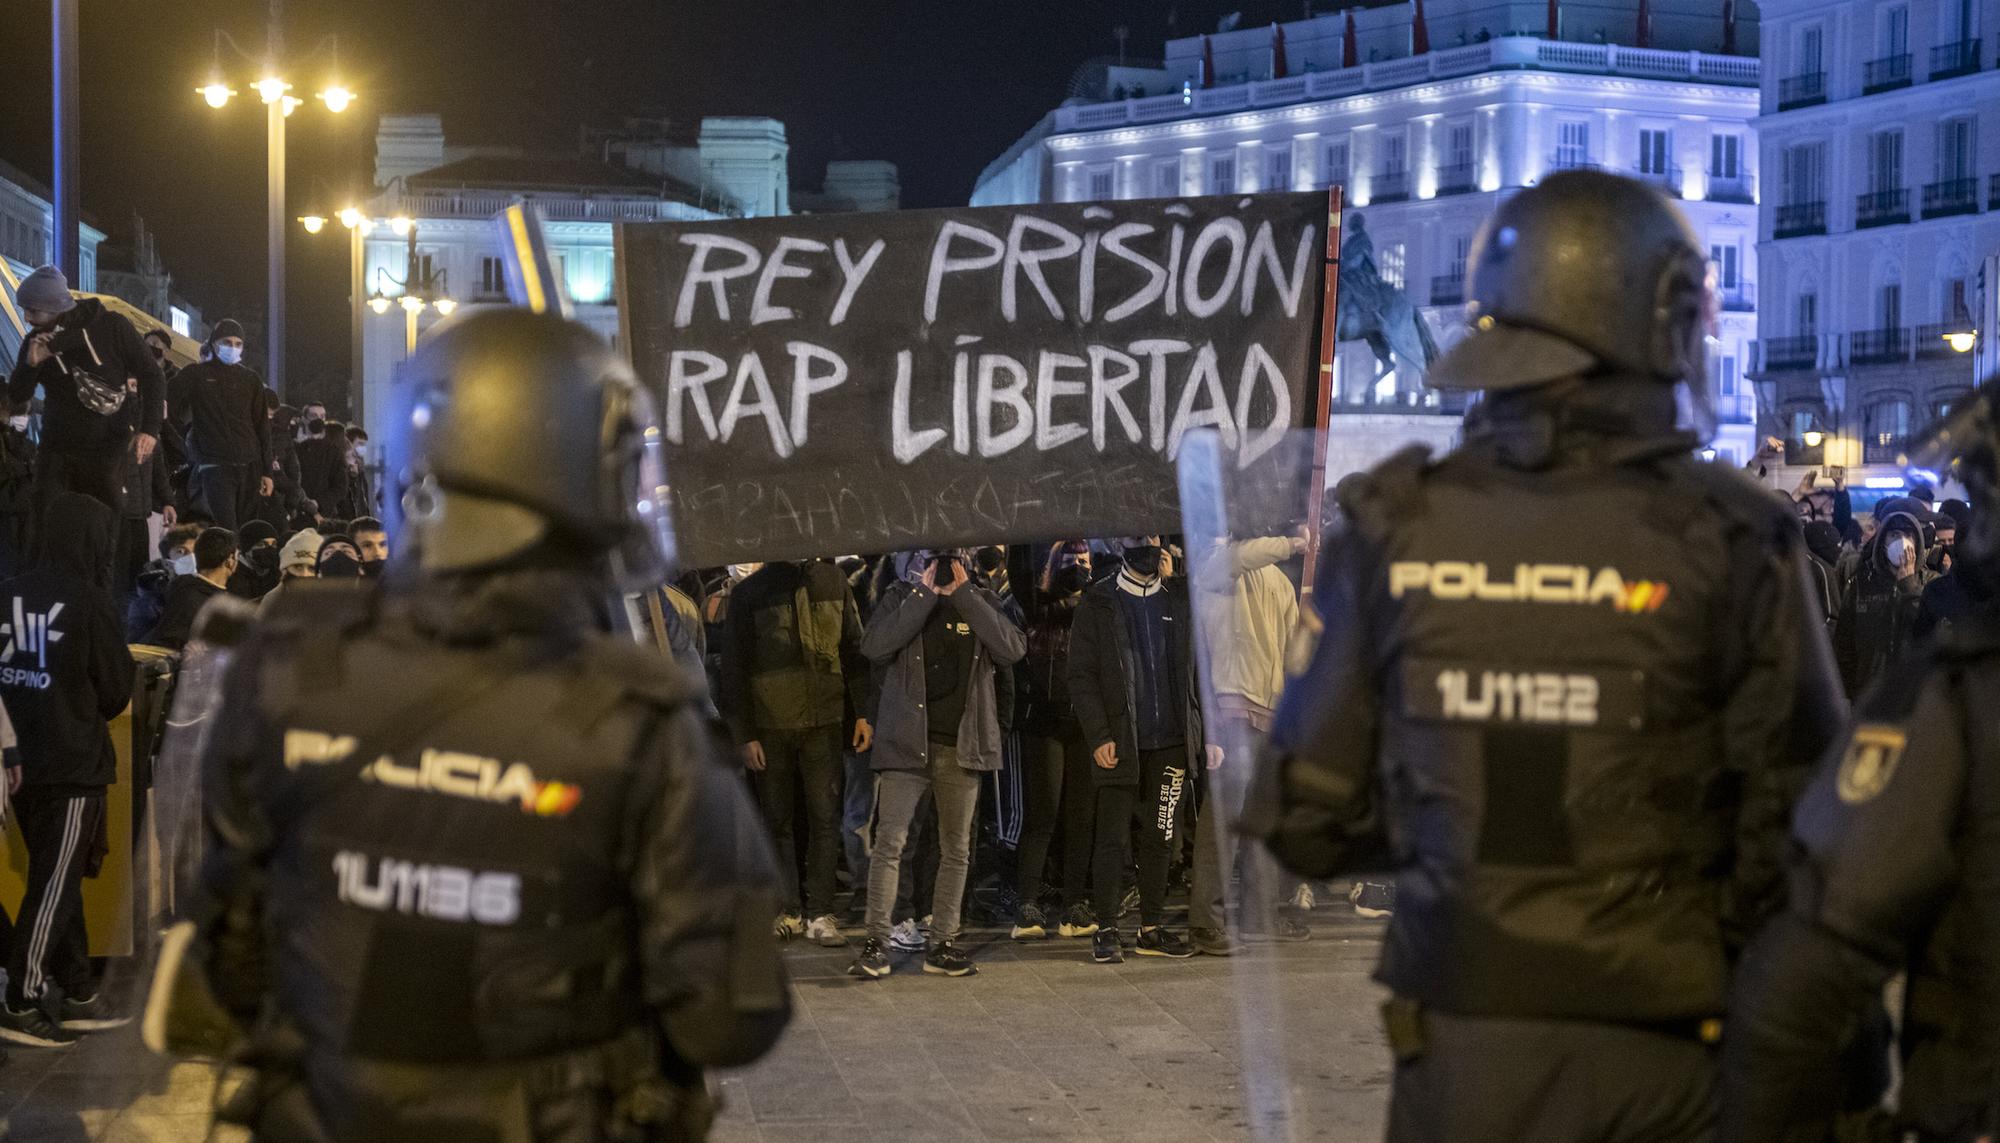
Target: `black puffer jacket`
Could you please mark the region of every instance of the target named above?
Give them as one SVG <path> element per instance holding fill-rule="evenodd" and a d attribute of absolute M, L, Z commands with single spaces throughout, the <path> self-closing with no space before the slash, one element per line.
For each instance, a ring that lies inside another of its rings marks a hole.
<path fill-rule="evenodd" d="M 1921 559 L 1915 572 L 1905 577 L 1889 560 L 1889 541 L 1896 536 L 1923 552 L 1923 524 L 1911 513 L 1892 510 L 1881 515 L 1876 533 L 1861 547 L 1853 578 L 1843 596 L 1835 633 L 1835 648 L 1842 679 L 1850 698 L 1858 697 L 1876 677 L 1913 648 L 1925 580 Z"/>
<path fill-rule="evenodd" d="M 777 881 L 760 821 L 734 768 L 726 765 L 695 704 L 700 691 L 669 661 L 604 631 L 601 585 L 582 576 L 528 572 L 414 586 L 296 583 L 280 593 L 232 664 L 205 767 L 210 845 L 196 912 L 204 921 L 203 967 L 218 997 L 244 1024 L 296 1043 L 294 1104 L 269 1109 L 258 1138 L 356 1140 L 408 1136 L 417 1122 L 449 1120 L 472 1137 L 595 1142 L 632 1082 L 665 1074 L 682 1098 L 698 1098 L 700 1067 L 745 1064 L 769 1049 L 789 1019 L 789 994 L 768 919 L 778 911 Z M 667 1060 L 635 1071 L 625 1047 L 656 1035 Z"/>

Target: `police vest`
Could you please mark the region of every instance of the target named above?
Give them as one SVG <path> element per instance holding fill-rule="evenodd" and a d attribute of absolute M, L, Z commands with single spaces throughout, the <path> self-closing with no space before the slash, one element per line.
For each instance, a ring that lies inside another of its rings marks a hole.
<path fill-rule="evenodd" d="M 1718 913 L 1719 875 L 1731 845 L 1733 777 L 1725 771 L 1723 710 L 1736 670 L 1723 646 L 1740 602 L 1743 529 L 1678 458 L 1530 474 L 1463 452 L 1432 466 L 1405 456 L 1371 477 L 1346 507 L 1380 560 L 1364 592 L 1382 705 L 1378 757 L 1390 839 L 1401 863 L 1396 911 L 1378 975 L 1396 991 L 1459 1013 L 1651 1021 L 1694 1020 L 1720 1011 L 1728 970 Z"/>

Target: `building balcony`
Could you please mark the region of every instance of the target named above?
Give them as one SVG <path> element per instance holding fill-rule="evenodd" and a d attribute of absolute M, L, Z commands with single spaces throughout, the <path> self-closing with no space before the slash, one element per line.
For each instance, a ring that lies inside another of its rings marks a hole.
<path fill-rule="evenodd" d="M 1652 186 L 1673 197 L 1680 197 L 1682 189 L 1682 178 L 1681 169 L 1676 166 L 1669 166 L 1663 170 L 1655 171 L 1642 170 L 1634 172 L 1633 177 Z"/>
<path fill-rule="evenodd" d="M 1468 162 L 1441 166 L 1437 173 L 1437 195 L 1447 195 L 1469 193 L 1476 189 L 1473 164 Z"/>
<path fill-rule="evenodd" d="M 1435 306 L 1463 304 L 1465 296 L 1465 280 L 1462 272 L 1433 277 L 1431 281 L 1430 296 L 1430 303 Z"/>
<path fill-rule="evenodd" d="M 1762 339 L 1762 367 L 1767 371 L 1806 370 L 1817 366 L 1818 339 L 1814 334 Z"/>
<path fill-rule="evenodd" d="M 1373 176 L 1370 186 L 1370 204 L 1378 204 L 1405 201 L 1410 197 L 1408 171 L 1404 170 L 1379 172 Z"/>
<path fill-rule="evenodd" d="M 1756 305 L 1756 289 L 1754 283 L 1740 282 L 1718 287 L 1717 296 L 1722 310 L 1730 312 L 1754 312 Z"/>
<path fill-rule="evenodd" d="M 1863 193 L 1857 196 L 1855 225 L 1857 229 L 1863 229 L 1910 222 L 1909 191 L 1898 189 Z"/>
<path fill-rule="evenodd" d="M 1908 86 L 1912 83 L 1911 56 L 1908 52 L 1865 62 L 1862 89 L 1864 95 L 1886 91 Z"/>
<path fill-rule="evenodd" d="M 1914 336 L 1915 355 L 1919 358 L 1950 358 L 1958 355 L 1945 338 L 1948 333 L 1963 332 L 1963 328 L 1955 329 L 1953 323 L 1933 323 L 1917 327 Z"/>
<path fill-rule="evenodd" d="M 1727 176 L 1710 174 L 1705 198 L 1710 201 L 1746 204 L 1754 204 L 1756 200 L 1755 178 L 1746 174 Z"/>
<path fill-rule="evenodd" d="M 1906 328 L 1882 329 L 1858 331 L 1849 334 L 1849 361 L 1853 364 L 1879 364 L 1908 360 L 1910 347 L 1910 331 Z"/>
<path fill-rule="evenodd" d="M 1778 111 L 1826 103 L 1825 73 L 1820 71 L 1807 73 L 1781 79 L 1779 87 Z"/>
<path fill-rule="evenodd" d="M 1931 82 L 1974 73 L 1980 70 L 1981 64 L 1979 52 L 1981 41 L 1977 38 L 1946 44 L 1937 45 L 1931 48 L 1928 76 Z"/>
<path fill-rule="evenodd" d="M 1231 112 L 1295 105 L 1489 72 L 1543 71 L 1683 81 L 1755 89 L 1761 81 L 1757 57 L 1545 40 L 1521 35 L 1432 51 L 1423 55 L 1382 60 L 1351 67 L 1313 71 L 1277 79 L 1261 80 L 1247 78 L 1183 92 L 1177 79 L 1170 90 L 1101 103 L 1066 106 L 1055 111 L 1054 132 L 1060 134 L 1204 117 Z"/>
<path fill-rule="evenodd" d="M 1601 165 L 1589 159 L 1587 154 L 1560 151 L 1550 157 L 1547 168 L 1551 173 L 1560 171 L 1579 170 L 1599 170 Z"/>
<path fill-rule="evenodd" d="M 1939 217 L 1977 213 L 1979 209 L 1976 178 L 1962 178 L 1926 184 L 1922 189 L 1922 216 L 1927 219 Z"/>
<path fill-rule="evenodd" d="M 1782 204 L 1776 208 L 1774 223 L 1774 238 L 1780 239 L 1808 235 L 1822 235 L 1826 233 L 1825 201 Z"/>

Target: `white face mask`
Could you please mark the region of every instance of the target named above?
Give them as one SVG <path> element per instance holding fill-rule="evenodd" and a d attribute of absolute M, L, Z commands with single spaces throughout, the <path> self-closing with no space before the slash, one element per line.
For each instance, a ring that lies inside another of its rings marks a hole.
<path fill-rule="evenodd" d="M 216 359 L 227 365 L 236 365 L 241 362 L 244 351 L 243 347 L 219 344 L 214 347 Z"/>
<path fill-rule="evenodd" d="M 19 415 L 21 416 L 10 417 L 8 422 L 10 426 L 19 431 L 25 432 L 28 427 L 30 419 L 28 415 Z"/>
<path fill-rule="evenodd" d="M 172 558 L 171 563 L 176 575 L 182 576 L 194 574 L 197 570 L 196 557 L 191 552 Z"/>
<path fill-rule="evenodd" d="M 1898 535 L 1890 538 L 1886 546 L 1887 557 L 1890 564 L 1895 567 L 1900 567 L 1908 550 L 1908 542 L 1905 537 Z"/>

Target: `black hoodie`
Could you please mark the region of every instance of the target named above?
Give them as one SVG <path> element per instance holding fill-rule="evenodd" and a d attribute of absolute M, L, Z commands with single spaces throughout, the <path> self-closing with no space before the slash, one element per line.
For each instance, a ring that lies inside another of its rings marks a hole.
<path fill-rule="evenodd" d="M 108 724 L 130 701 L 135 671 L 109 591 L 110 552 L 117 522 L 113 511 L 89 496 L 66 492 L 55 499 L 42 528 L 42 554 L 32 571 L 0 584 L 0 694 L 18 734 L 26 784 L 39 787 L 104 787 L 115 779 L 115 757 Z"/>
<path fill-rule="evenodd" d="M 37 367 L 26 364 L 30 339 L 24 339 L 8 384 L 8 397 L 15 410 L 25 410 L 38 385 L 45 393 L 41 450 L 59 453 L 106 453 L 123 448 L 135 430 L 158 438 L 165 406 L 165 384 L 160 367 L 130 321 L 93 298 L 85 298 L 57 319 L 53 344 L 56 354 Z M 123 407 L 108 416 L 93 412 L 79 401 L 72 368 L 86 368 L 106 382 L 136 387 L 136 394 L 129 393 Z"/>

